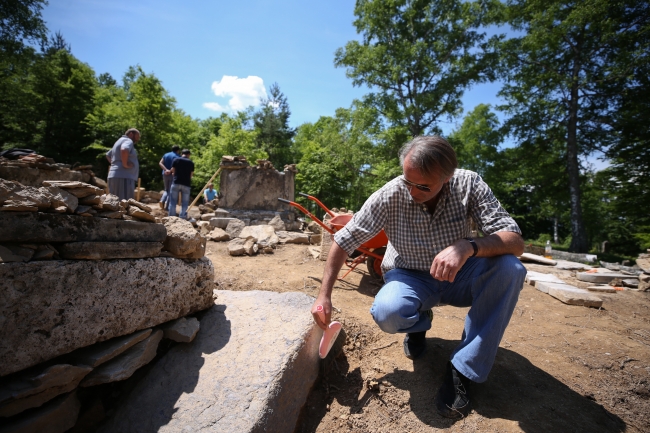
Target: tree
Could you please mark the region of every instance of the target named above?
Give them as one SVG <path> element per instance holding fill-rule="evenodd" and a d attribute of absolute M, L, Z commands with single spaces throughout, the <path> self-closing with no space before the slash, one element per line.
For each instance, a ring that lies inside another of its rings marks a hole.
<path fill-rule="evenodd" d="M 0 50 L 4 55 L 17 53 L 21 51 L 25 48 L 24 41 L 44 41 L 46 38 L 46 29 L 45 24 L 42 19 L 41 13 L 43 6 L 48 3 L 44 0 L 2 0 L 0 3 Z"/>
<path fill-rule="evenodd" d="M 501 108 L 511 115 L 505 126 L 520 142 L 544 146 L 548 143 L 563 142 L 564 164 L 567 171 L 570 202 L 572 241 L 570 251 L 585 252 L 589 250 L 588 237 L 582 220 L 580 157 L 588 155 L 596 149 L 606 149 L 613 139 L 611 116 L 616 106 L 610 103 L 612 84 L 625 80 L 625 65 L 613 65 L 607 61 L 617 49 L 617 35 L 628 30 L 632 16 L 624 11 L 636 2 L 624 0 L 615 1 L 603 0 L 573 1 L 557 0 L 513 0 L 508 3 L 507 18 L 514 30 L 525 34 L 506 41 L 503 46 L 508 80 L 500 93 L 507 101 Z"/>
<path fill-rule="evenodd" d="M 291 140 L 296 131 L 289 127 L 288 121 L 291 114 L 287 100 L 281 91 L 278 84 L 275 83 L 269 87 L 269 93 L 270 97 L 266 99 L 261 98 L 261 109 L 254 116 L 254 124 L 257 132 L 256 139 L 258 148 L 264 151 L 269 155 L 269 159 L 277 169 L 282 169 L 284 165 L 296 162 L 291 152 Z"/>
<path fill-rule="evenodd" d="M 464 119 L 459 129 L 452 131 L 448 138 L 450 143 L 455 149 L 460 168 L 474 171 L 488 180 L 488 171 L 493 165 L 498 156 L 502 135 L 499 129 L 499 121 L 496 115 L 490 111 L 490 106 L 485 104 L 478 104 Z"/>
<path fill-rule="evenodd" d="M 335 66 L 347 68 L 346 75 L 352 79 L 355 86 L 367 85 L 372 92 L 363 98 L 365 104 L 376 108 L 391 126 L 406 129 L 411 137 L 427 133 L 440 133 L 437 123 L 443 117 L 453 118 L 462 111 L 461 98 L 465 90 L 474 84 L 493 79 L 498 56 L 494 49 L 500 36 L 488 37 L 478 29 L 489 22 L 499 3 L 488 1 L 469 2 L 458 0 L 358 0 L 354 12 L 357 18 L 354 23 L 363 41 L 351 41 L 335 52 Z"/>
<path fill-rule="evenodd" d="M 298 165 L 298 173 L 296 177 L 296 190 L 316 196 L 327 205 L 333 207 L 345 207 L 351 209 L 359 209 L 371 193 L 376 189 L 377 175 L 374 168 L 376 164 L 375 147 L 372 136 L 368 131 L 374 131 L 373 123 L 377 122 L 376 118 L 371 117 L 363 106 L 351 109 L 338 109 L 334 117 L 323 116 L 314 124 L 308 123 L 300 126 L 294 140 L 295 145 L 302 156 Z M 302 199 L 298 199 L 308 206 L 312 204 Z M 316 214 L 322 214 L 318 208 Z"/>
<path fill-rule="evenodd" d="M 140 66 L 129 68 L 125 74 L 121 86 L 113 84 L 114 80 L 104 76 L 102 86 L 98 86 L 94 99 L 94 108 L 85 121 L 91 131 L 92 143 L 87 149 L 94 149 L 100 162 L 104 160 L 104 154 L 129 127 L 137 127 L 141 133 L 141 139 L 137 146 L 141 177 L 146 186 L 159 187 L 162 181 L 158 164 L 162 155 L 170 150 L 171 146 L 175 144 L 183 145 L 188 139 L 183 132 L 188 120 L 183 112 L 176 108 L 176 100 L 170 96 L 160 80 L 152 74 L 145 73 Z"/>

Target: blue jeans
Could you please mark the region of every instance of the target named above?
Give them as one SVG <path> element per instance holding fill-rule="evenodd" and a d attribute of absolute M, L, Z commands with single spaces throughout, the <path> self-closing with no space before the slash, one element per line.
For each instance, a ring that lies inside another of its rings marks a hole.
<path fill-rule="evenodd" d="M 169 210 L 170 196 L 171 187 L 173 180 L 173 176 L 172 174 L 168 175 L 163 174 L 164 190 L 164 192 L 161 198 L 160 202 L 163 203 L 164 209 Z"/>
<path fill-rule="evenodd" d="M 392 269 L 384 275 L 386 283 L 376 296 L 370 311 L 375 321 L 385 333 L 409 333 L 425 331 L 431 328 L 432 324 L 426 315 L 419 313 L 441 304 L 446 304 L 459 307 L 471 307 L 465 320 L 465 325 L 460 345 L 452 353 L 451 360 L 456 369 L 471 380 L 477 382 L 484 382 L 492 368 L 498 347 L 514 310 L 520 292 L 523 286 L 526 270 L 519 260 L 510 254 L 488 258 L 469 258 L 457 275 L 453 283 L 435 280 L 428 272 L 403 269 Z"/>
<path fill-rule="evenodd" d="M 188 186 L 173 183 L 171 187 L 171 191 L 169 199 L 169 216 L 176 216 L 176 208 L 178 197 L 179 191 L 182 195 L 181 204 L 181 209 L 180 218 L 187 219 L 187 209 L 189 204 L 190 196 L 190 187 Z"/>

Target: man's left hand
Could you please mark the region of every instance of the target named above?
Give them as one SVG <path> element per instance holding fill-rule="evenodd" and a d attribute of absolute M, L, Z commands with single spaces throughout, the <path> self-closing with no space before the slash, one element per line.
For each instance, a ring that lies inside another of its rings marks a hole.
<path fill-rule="evenodd" d="M 446 281 L 453 282 L 457 273 L 462 267 L 466 261 L 473 253 L 473 247 L 466 239 L 460 239 L 439 253 L 435 258 L 431 267 L 430 272 L 433 278 L 442 281 Z"/>

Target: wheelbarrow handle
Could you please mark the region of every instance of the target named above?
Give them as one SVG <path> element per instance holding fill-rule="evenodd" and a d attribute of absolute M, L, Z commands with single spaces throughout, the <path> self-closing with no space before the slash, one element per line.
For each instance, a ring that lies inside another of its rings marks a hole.
<path fill-rule="evenodd" d="M 305 208 L 301 205 L 295 202 L 282 198 L 278 198 L 279 201 L 290 205 L 299 209 L 308 217 L 318 224 L 327 231 L 331 234 L 335 233 L 333 229 L 324 224 L 322 221 L 312 214 Z"/>
<path fill-rule="evenodd" d="M 335 217 L 335 214 L 329 209 L 319 200 L 316 197 L 300 192 L 298 194 L 309 199 L 310 200 L 315 202 L 327 213 L 332 217 Z"/>

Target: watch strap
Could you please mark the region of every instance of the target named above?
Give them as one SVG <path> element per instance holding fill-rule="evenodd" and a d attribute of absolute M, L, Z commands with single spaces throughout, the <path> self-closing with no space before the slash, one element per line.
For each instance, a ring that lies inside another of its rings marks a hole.
<path fill-rule="evenodd" d="M 465 240 L 469 241 L 473 248 L 473 253 L 471 257 L 473 257 L 477 255 L 478 251 L 478 247 L 474 239 L 470 237 L 466 237 Z"/>

